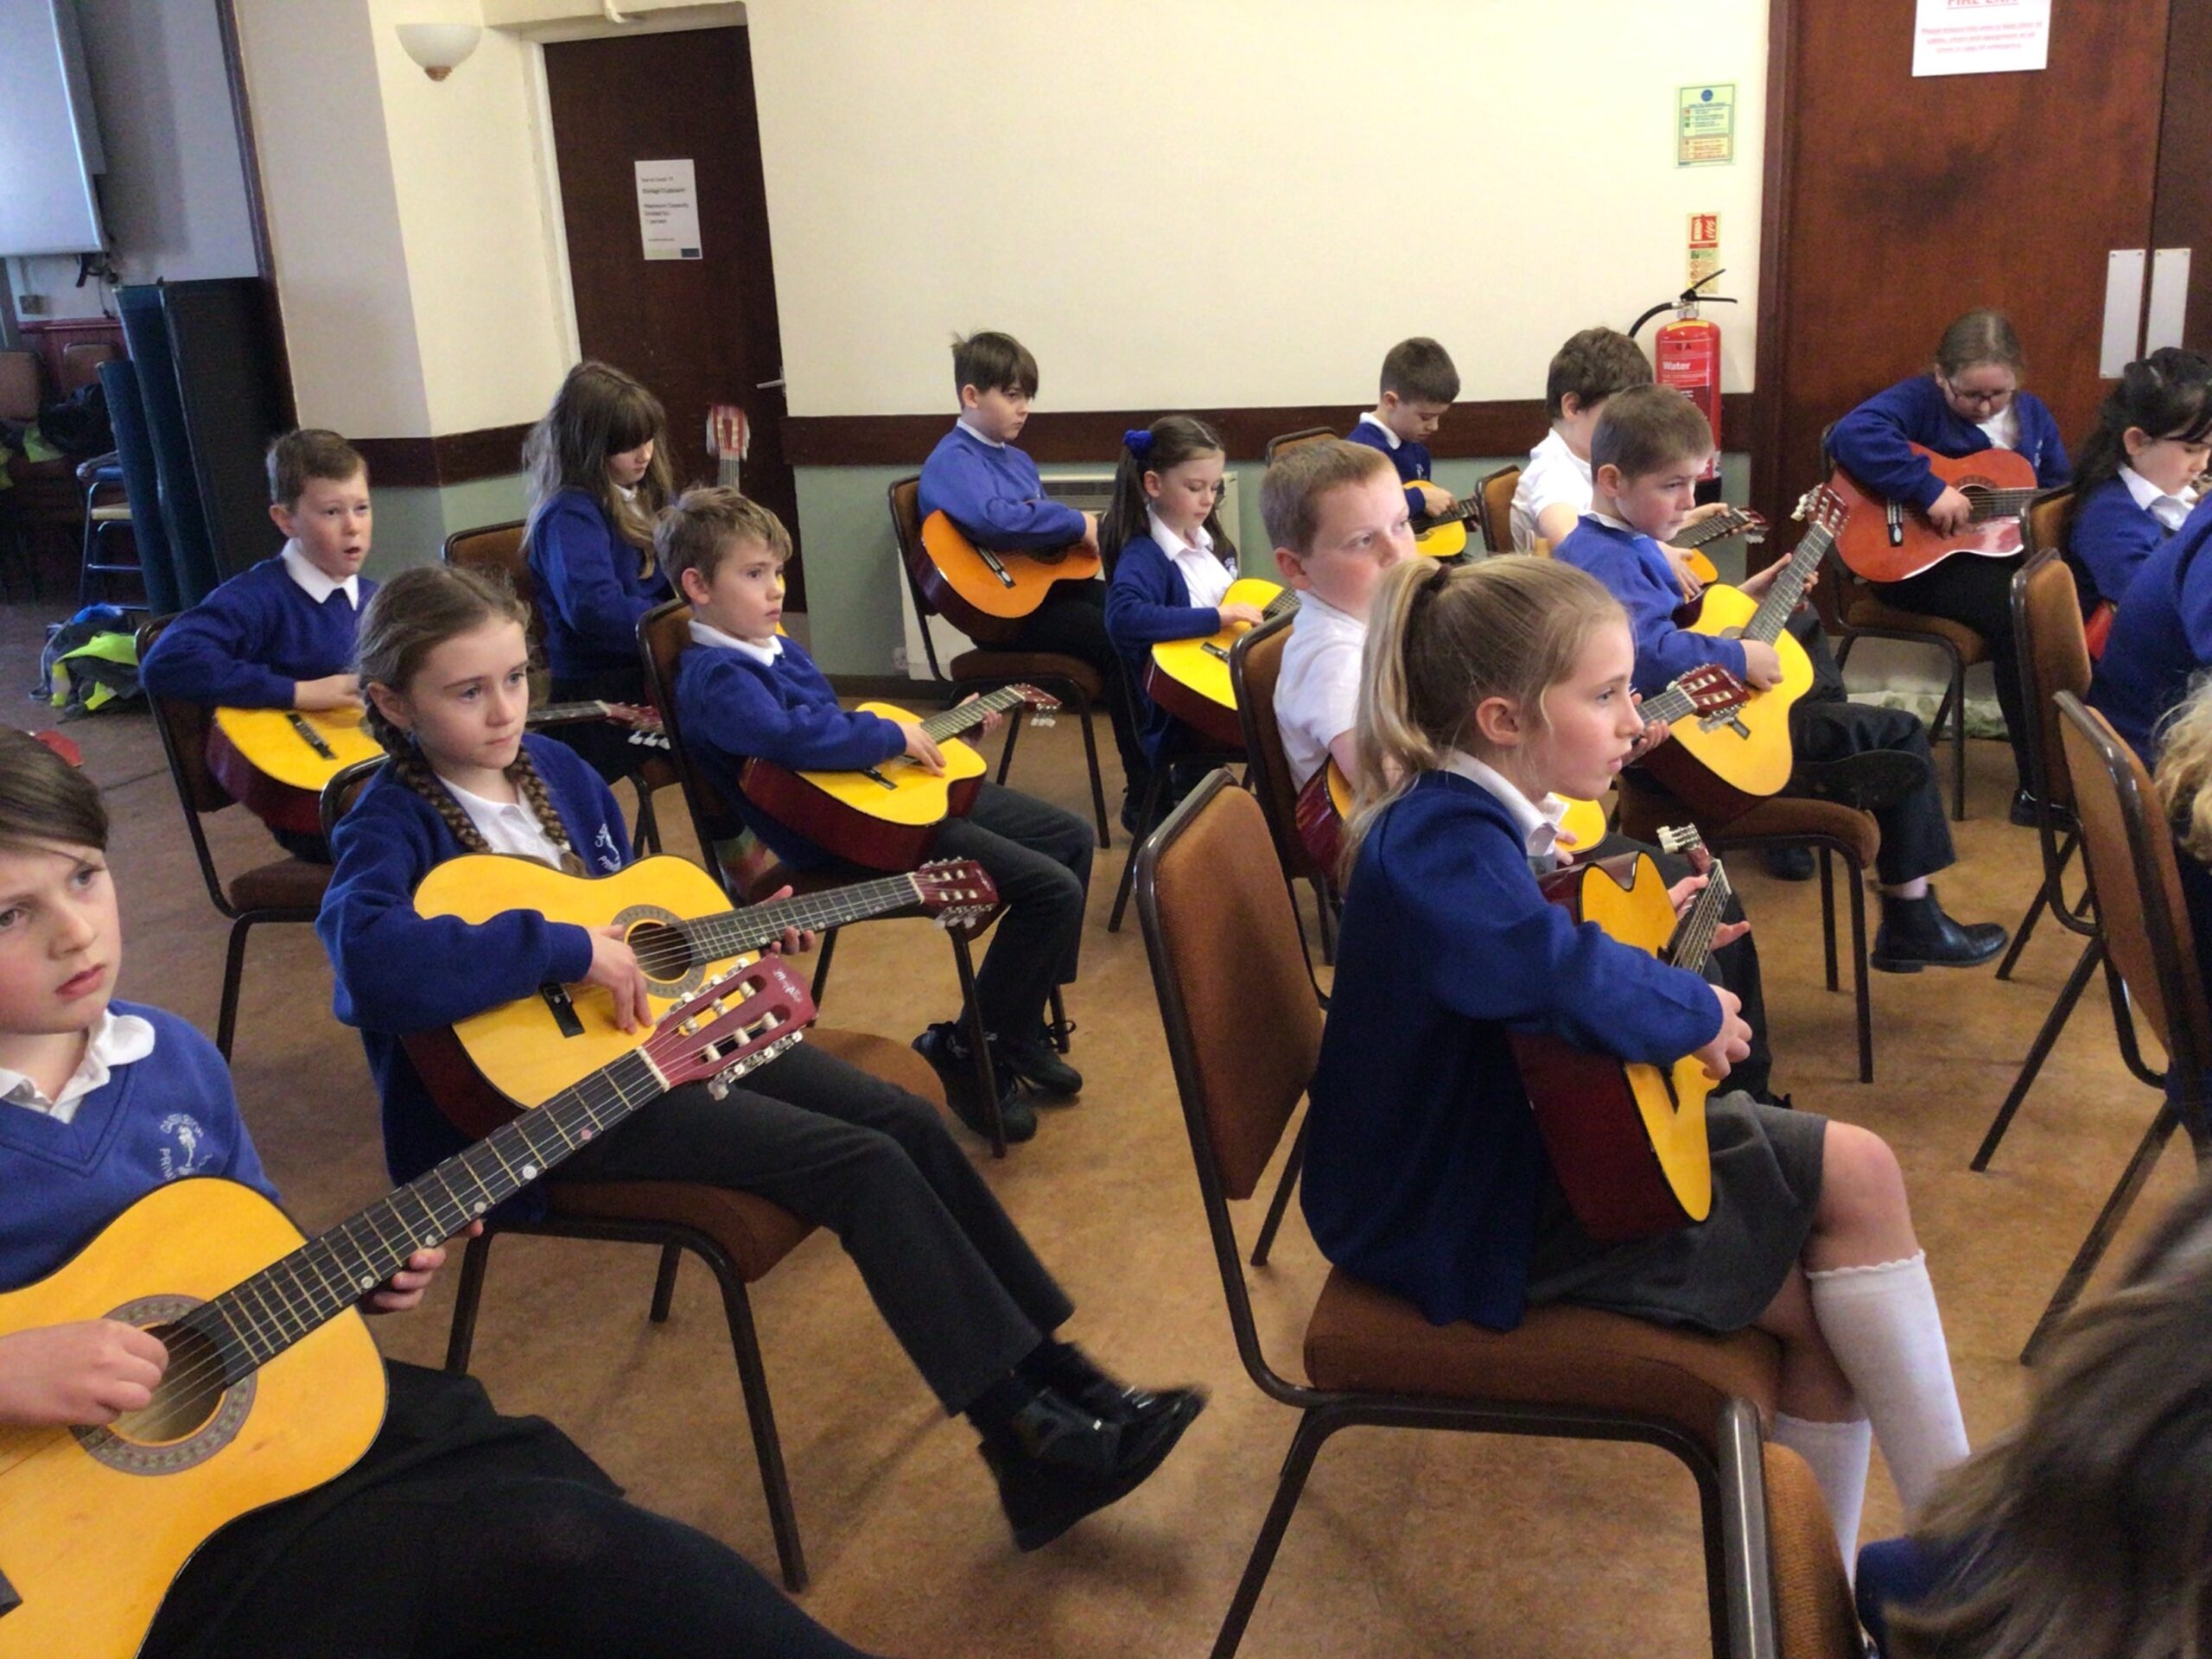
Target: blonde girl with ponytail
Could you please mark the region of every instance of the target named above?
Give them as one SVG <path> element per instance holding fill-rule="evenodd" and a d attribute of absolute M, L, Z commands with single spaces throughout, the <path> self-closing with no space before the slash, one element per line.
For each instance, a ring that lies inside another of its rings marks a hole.
<path fill-rule="evenodd" d="M 1826 1497 L 1847 1560 L 1853 1554 L 1871 1444 L 1878 1438 L 1909 1512 L 1967 1451 L 1940 1318 L 1894 1156 L 1875 1135 L 1726 1091 L 1707 1103 L 1714 1202 L 1704 1222 L 1627 1244 L 1599 1244 L 1573 1217 L 1534 1122 L 1507 1032 L 1544 1032 L 1591 1052 L 1665 1066 L 1694 1054 L 1717 1081 L 1745 1053 L 1747 1033 L 1732 994 L 1573 921 L 1540 889 L 1535 871 L 1555 867 L 1556 796 L 1600 796 L 1637 747 L 1643 728 L 1629 686 L 1636 654 L 1625 613 L 1593 577 L 1553 561 L 1510 555 L 1457 569 L 1415 559 L 1386 571 L 1371 609 L 1356 739 L 1362 773 L 1332 1007 L 1312 1099 L 1304 1200 L 1315 1241 L 1337 1266 L 1413 1300 L 1431 1320 L 1512 1329 L 1530 1306 L 1570 1301 L 1718 1335 L 1755 1327 L 1777 1337 L 1783 1351 L 1775 1438 L 1807 1458 Z"/>

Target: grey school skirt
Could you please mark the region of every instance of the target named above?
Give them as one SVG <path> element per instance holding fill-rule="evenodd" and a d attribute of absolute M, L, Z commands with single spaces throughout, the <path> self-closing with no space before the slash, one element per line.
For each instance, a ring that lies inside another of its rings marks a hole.
<path fill-rule="evenodd" d="M 1707 1220 L 1672 1233 L 1617 1246 L 1592 1241 L 1573 1216 L 1556 1180 L 1551 1180 L 1538 1221 L 1529 1275 L 1529 1304 L 1572 1302 L 1716 1334 L 1728 1334 L 1751 1325 L 1778 1294 L 1810 1231 L 1821 1189 L 1826 1119 L 1765 1104 L 1740 1091 L 1711 1097 L 1707 1116 L 1713 1177 L 1713 1204 Z"/>

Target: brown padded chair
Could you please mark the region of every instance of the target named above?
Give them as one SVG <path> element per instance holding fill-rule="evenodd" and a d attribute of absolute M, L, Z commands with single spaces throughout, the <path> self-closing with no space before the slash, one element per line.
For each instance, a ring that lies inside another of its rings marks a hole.
<path fill-rule="evenodd" d="M 1515 464 L 1491 473 L 1479 480 L 1477 494 L 1478 520 L 1486 543 L 1492 555 L 1514 551 L 1510 515 L 1511 504 L 1523 468 Z"/>
<path fill-rule="evenodd" d="M 1340 435 L 1332 427 L 1318 426 L 1276 435 L 1268 440 L 1263 451 L 1263 463 L 1270 464 L 1283 453 L 1313 442 Z"/>
<path fill-rule="evenodd" d="M 1016 683 L 1030 683 L 1060 697 L 1079 721 L 1083 732 L 1099 848 L 1111 846 L 1107 806 L 1092 711 L 1127 695 L 1116 676 L 1110 683 L 1093 665 L 1072 655 L 977 645 L 940 669 L 929 620 L 936 613 L 921 588 L 915 569 L 926 556 L 921 550 L 918 474 L 895 480 L 887 489 L 888 508 L 909 598 L 916 613 L 931 677 L 959 694 L 986 691 Z M 1008 719 L 995 780 L 1005 785 L 1023 721 L 1018 709 Z"/>
<path fill-rule="evenodd" d="M 247 937 L 253 925 L 272 923 L 314 923 L 332 873 L 329 866 L 289 856 L 255 866 L 225 880 L 214 862 L 201 819 L 236 804 L 207 767 L 205 755 L 213 710 L 190 702 L 149 695 L 149 699 L 210 901 L 231 924 L 216 1036 L 218 1050 L 228 1060 L 234 1037 Z M 143 662 L 174 616 L 149 620 L 136 634 L 138 661 Z"/>
<path fill-rule="evenodd" d="M 1338 1430 L 1359 1425 L 1643 1441 L 1674 1453 L 1697 1478 L 1705 1529 L 1714 1652 L 1732 1653 L 1723 1446 L 1723 1409 L 1737 1400 L 1770 1415 L 1778 1382 L 1778 1344 L 1758 1332 L 1708 1338 L 1592 1309 L 1560 1305 L 1532 1311 L 1516 1332 L 1498 1334 L 1465 1323 L 1436 1328 L 1412 1304 L 1332 1270 L 1306 1321 L 1304 1382 L 1279 1375 L 1262 1347 L 1229 1203 L 1251 1198 L 1305 1090 L 1319 1052 L 1322 1027 L 1286 884 L 1270 867 L 1268 832 L 1260 804 L 1222 771 L 1211 775 L 1140 848 L 1136 900 L 1233 1334 L 1249 1376 L 1266 1395 L 1301 1412 L 1272 1505 L 1212 1650 L 1217 1659 L 1236 1652 L 1319 1449 Z"/>
<path fill-rule="evenodd" d="M 2177 862 L 2180 854 L 2143 762 L 2105 720 L 2069 691 L 2055 696 L 2084 859 L 2107 949 L 2125 984 L 2135 1014 L 2151 1030 L 2167 1058 L 2159 1109 L 2027 1342 L 2020 1357 L 2031 1364 L 2075 1302 L 2177 1127 L 2189 1128 L 2201 1173 L 2212 1159 L 2212 1136 L 2208 1136 L 2205 1067 L 2212 1062 L 2212 1020 Z"/>
<path fill-rule="evenodd" d="M 441 550 L 443 563 L 505 580 L 518 599 L 529 608 L 526 638 L 533 664 L 544 662 L 544 626 L 542 611 L 537 604 L 535 579 L 527 561 L 525 521 L 515 520 L 457 531 L 447 536 Z M 631 779 L 639 805 L 634 842 L 640 854 L 663 851 L 654 800 L 657 792 L 676 783 L 672 763 L 656 753 L 647 753 Z"/>
<path fill-rule="evenodd" d="M 805 1590 L 809 1578 L 747 1287 L 764 1277 L 814 1230 L 814 1226 L 757 1195 L 702 1184 L 672 1181 L 592 1182 L 566 1180 L 556 1174 L 545 1182 L 546 1215 L 535 1222 L 493 1221 L 465 1247 L 445 1364 L 448 1372 L 465 1373 L 468 1368 L 492 1244 L 504 1235 L 646 1243 L 661 1249 L 649 1314 L 654 1325 L 668 1320 L 682 1255 L 689 1249 L 714 1273 L 719 1284 L 784 1581 L 794 1593 Z M 910 1049 L 880 1036 L 816 1027 L 808 1031 L 805 1041 L 943 1109 L 944 1091 L 932 1069 Z M 318 805 L 325 838 L 383 762 L 372 759 L 345 768 L 327 783 Z"/>
<path fill-rule="evenodd" d="M 854 877 L 841 871 L 791 871 L 766 854 L 741 871 L 725 868 L 716 845 L 739 833 L 742 821 L 694 764 L 683 736 L 675 690 L 677 661 L 690 643 L 689 607 L 679 599 L 668 601 L 647 614 L 639 626 L 639 642 L 646 684 L 663 715 L 673 771 L 692 823 L 703 861 L 736 904 L 762 903 L 787 885 L 798 895 L 849 885 Z M 970 939 L 987 922 L 972 928 L 946 927 L 956 965 L 980 1100 L 986 1102 L 994 1156 L 1005 1157 L 1006 1147 L 994 1068 L 976 1001 Z M 821 940 L 810 993 L 820 1005 L 840 930 L 830 930 Z M 1065 1052 L 1069 1028 L 1056 988 L 1051 998 L 1050 1029 L 1056 1045 Z"/>
<path fill-rule="evenodd" d="M 1827 988 L 1840 990 L 1833 859 L 1841 857 L 1848 877 L 1859 1081 L 1871 1084 L 1874 1076 L 1866 913 L 1866 872 L 1875 864 L 1880 842 L 1878 824 L 1870 813 L 1838 803 L 1781 795 L 1761 802 L 1726 823 L 1699 818 L 1680 800 L 1634 773 L 1626 773 L 1619 780 L 1618 826 L 1621 835 L 1654 845 L 1662 827 L 1695 823 L 1707 847 L 1716 855 L 1772 848 L 1803 847 L 1819 851 Z"/>

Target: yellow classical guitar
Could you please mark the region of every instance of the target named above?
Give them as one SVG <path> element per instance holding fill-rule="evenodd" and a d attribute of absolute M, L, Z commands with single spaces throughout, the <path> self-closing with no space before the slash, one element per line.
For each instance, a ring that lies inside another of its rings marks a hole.
<path fill-rule="evenodd" d="M 0 1425 L 0 1573 L 16 1601 L 0 1598 L 0 1659 L 123 1659 L 136 1652 L 177 1572 L 211 1535 L 234 1519 L 334 1478 L 362 1457 L 380 1427 L 385 1406 L 384 1367 L 356 1305 L 420 1249 L 442 1242 L 678 1083 L 742 1074 L 790 1047 L 815 1012 L 803 981 L 777 958 L 703 988 L 643 1044 L 584 1081 L 312 1241 L 252 1190 L 219 1179 L 191 1178 L 157 1188 L 124 1211 L 52 1276 L 0 1297 L 0 1335 L 105 1317 L 150 1330 L 168 1346 L 169 1364 L 149 1408 L 99 1427 Z"/>
<path fill-rule="evenodd" d="M 1242 750 L 1243 738 L 1229 667 L 1230 650 L 1248 625 L 1233 624 L 1208 637 L 1160 642 L 1152 647 L 1143 689 L 1154 702 L 1224 748 Z M 1221 603 L 1252 605 L 1268 620 L 1296 608 L 1298 594 L 1277 583 L 1256 578 L 1239 578 L 1230 585 Z"/>
<path fill-rule="evenodd" d="M 433 868 L 414 894 L 417 913 L 478 925 L 512 909 L 536 910 L 551 920 L 596 929 L 620 925 L 645 975 L 653 1015 L 693 994 L 707 975 L 750 959 L 791 929 L 819 932 L 868 918 L 904 913 L 933 915 L 945 926 L 978 924 L 996 907 L 997 895 L 989 874 L 972 861 L 939 861 L 899 874 L 733 910 L 718 883 L 696 865 L 672 855 L 648 857 L 612 874 L 594 878 L 569 874 L 527 857 L 487 854 L 460 856 Z M 552 984 L 527 997 L 486 1010 L 448 1030 L 411 1033 L 403 1040 L 442 1112 L 465 1134 L 480 1135 L 636 1047 L 643 1033 L 618 1027 L 608 993 L 600 988 Z"/>

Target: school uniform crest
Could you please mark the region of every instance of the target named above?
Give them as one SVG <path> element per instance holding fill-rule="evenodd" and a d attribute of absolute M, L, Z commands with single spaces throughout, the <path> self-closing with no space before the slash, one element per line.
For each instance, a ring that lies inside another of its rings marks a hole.
<path fill-rule="evenodd" d="M 593 842 L 599 866 L 603 872 L 612 873 L 623 868 L 623 857 L 615 842 L 611 826 L 602 823 L 597 830 Z"/>
<path fill-rule="evenodd" d="M 214 1166 L 219 1160 L 215 1151 L 207 1145 L 207 1132 L 198 1120 L 187 1113 L 173 1113 L 162 1119 L 156 1128 L 163 1143 L 159 1149 L 159 1161 L 164 1181 L 180 1180 Z"/>

